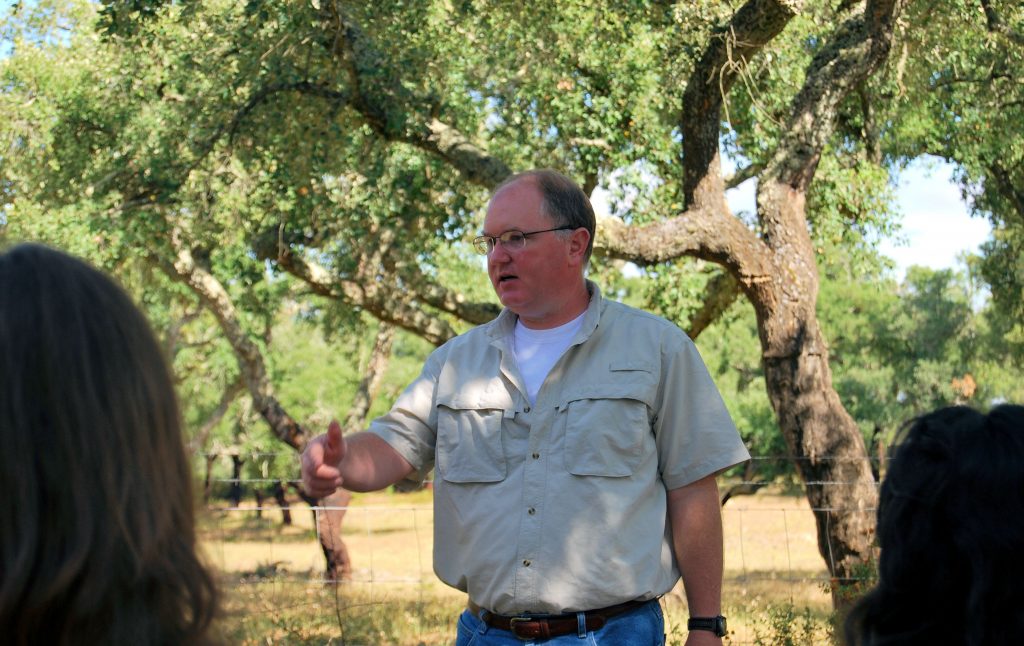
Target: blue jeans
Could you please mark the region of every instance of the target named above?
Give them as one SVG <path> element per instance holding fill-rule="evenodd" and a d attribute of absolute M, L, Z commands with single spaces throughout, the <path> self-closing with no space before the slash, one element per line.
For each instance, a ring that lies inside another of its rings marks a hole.
<path fill-rule="evenodd" d="M 519 646 L 534 644 L 549 646 L 664 646 L 664 620 L 659 601 L 655 599 L 629 612 L 613 617 L 599 630 L 586 632 L 582 635 L 575 633 L 553 637 L 549 639 L 521 640 L 510 632 L 491 627 L 467 610 L 462 613 L 458 621 L 456 646 Z"/>

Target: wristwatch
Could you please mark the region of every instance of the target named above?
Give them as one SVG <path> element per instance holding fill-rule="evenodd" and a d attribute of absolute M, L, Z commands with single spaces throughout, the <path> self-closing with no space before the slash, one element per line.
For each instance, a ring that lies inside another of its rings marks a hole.
<path fill-rule="evenodd" d="M 688 631 L 700 630 L 713 632 L 717 637 L 724 637 L 727 633 L 726 617 L 719 615 L 715 617 L 691 617 L 688 621 Z"/>

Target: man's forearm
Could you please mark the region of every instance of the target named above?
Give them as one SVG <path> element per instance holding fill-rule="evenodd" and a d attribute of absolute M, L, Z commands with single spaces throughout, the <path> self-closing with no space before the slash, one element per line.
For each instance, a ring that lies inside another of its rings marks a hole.
<path fill-rule="evenodd" d="M 720 614 L 723 567 L 723 532 L 717 483 L 714 474 L 691 484 L 668 492 L 668 503 L 669 517 L 672 527 L 674 553 L 682 576 L 690 614 L 691 616 L 712 617 Z"/>
<path fill-rule="evenodd" d="M 351 491 L 363 492 L 379 490 L 398 482 L 414 471 L 412 465 L 385 441 L 376 435 L 364 431 L 346 437 L 346 453 L 339 466 L 339 470 L 343 479 L 343 487 Z"/>

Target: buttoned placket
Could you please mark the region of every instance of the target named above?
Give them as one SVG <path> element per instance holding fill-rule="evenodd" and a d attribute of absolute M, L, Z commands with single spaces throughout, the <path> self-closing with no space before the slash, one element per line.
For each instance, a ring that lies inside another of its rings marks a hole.
<path fill-rule="evenodd" d="M 520 532 L 518 544 L 520 566 L 517 578 L 517 592 L 522 591 L 530 604 L 537 601 L 539 577 L 543 576 L 543 560 L 538 558 L 541 556 L 544 516 L 544 504 L 547 479 L 548 454 L 546 450 L 548 421 L 550 413 L 539 401 L 530 413 L 525 413 L 522 421 L 530 427 L 529 441 L 523 469 L 523 490 L 521 507 Z"/>
<path fill-rule="evenodd" d="M 526 456 L 523 463 L 523 489 L 516 557 L 517 565 L 514 584 L 516 599 L 521 601 L 527 608 L 538 601 L 538 576 L 537 559 L 541 545 L 542 529 L 542 517 L 541 506 L 544 498 L 545 456 L 533 429 L 541 422 L 537 417 L 538 406 L 531 406 L 526 395 L 526 387 L 515 361 L 511 347 L 503 341 L 498 344 L 501 354 L 501 370 L 507 381 L 517 392 L 510 393 L 517 409 L 510 418 L 502 423 L 524 425 L 529 431 L 529 439 Z"/>
<path fill-rule="evenodd" d="M 500 349 L 500 368 L 507 380 L 518 392 L 510 393 L 514 401 L 521 402 L 512 419 L 502 422 L 526 425 L 529 430 L 527 454 L 523 462 L 523 491 L 520 515 L 520 528 L 517 546 L 515 584 L 515 597 L 526 609 L 539 602 L 539 580 L 543 574 L 542 541 L 545 512 L 543 506 L 546 496 L 549 449 L 556 415 L 560 412 L 556 405 L 561 387 L 553 388 L 563 372 L 565 359 L 576 347 L 586 341 L 590 334 L 580 334 L 554 365 L 542 384 L 535 404 L 531 405 L 526 394 L 525 383 L 518 369 L 511 344 L 502 339 L 493 344 Z"/>

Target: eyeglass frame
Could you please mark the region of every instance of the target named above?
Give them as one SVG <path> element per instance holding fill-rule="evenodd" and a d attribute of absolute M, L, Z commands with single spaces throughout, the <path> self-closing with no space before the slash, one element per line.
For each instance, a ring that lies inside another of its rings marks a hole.
<path fill-rule="evenodd" d="M 497 236 L 481 235 L 473 239 L 472 243 L 476 251 L 482 255 L 488 255 L 497 247 L 499 242 L 504 247 L 509 250 L 517 250 L 525 248 L 526 240 L 533 235 L 548 232 L 568 230 L 574 230 L 580 228 L 579 226 L 569 225 L 562 226 L 548 229 L 526 232 L 515 229 L 508 230 Z M 503 239 L 511 234 L 518 234 L 522 236 L 523 240 L 522 245 L 518 247 L 508 247 L 510 242 Z M 486 245 L 486 250 L 481 250 L 485 248 L 483 245 Z"/>

